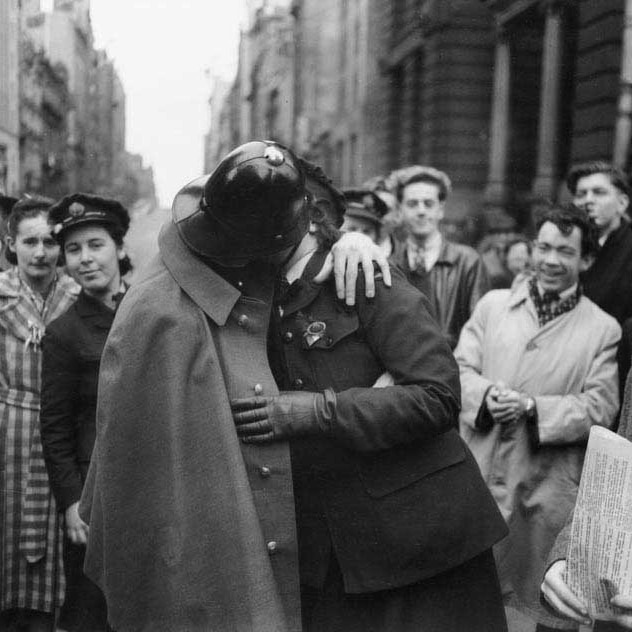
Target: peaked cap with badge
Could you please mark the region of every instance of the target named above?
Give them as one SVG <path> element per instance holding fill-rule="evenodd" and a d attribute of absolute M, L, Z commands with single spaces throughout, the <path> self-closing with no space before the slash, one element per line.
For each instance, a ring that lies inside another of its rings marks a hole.
<path fill-rule="evenodd" d="M 382 225 L 382 219 L 389 209 L 386 203 L 375 193 L 369 189 L 359 188 L 354 189 L 345 189 L 344 193 L 347 205 L 345 216 L 357 218 L 369 221 L 377 225 Z"/>
<path fill-rule="evenodd" d="M 187 184 L 175 197 L 172 209 L 172 217 L 181 238 L 193 253 L 228 267 L 244 265 L 251 261 L 277 253 L 297 244 L 307 231 L 309 218 L 304 174 L 298 159 L 288 148 L 271 141 L 251 141 L 236 148 L 222 159 L 214 171 Z"/>
<path fill-rule="evenodd" d="M 51 207 L 49 215 L 54 227 L 53 232 L 57 238 L 63 239 L 69 229 L 86 224 L 96 224 L 112 226 L 125 234 L 129 228 L 130 220 L 129 214 L 125 207 L 117 200 L 83 193 L 74 193 L 63 198 Z"/>

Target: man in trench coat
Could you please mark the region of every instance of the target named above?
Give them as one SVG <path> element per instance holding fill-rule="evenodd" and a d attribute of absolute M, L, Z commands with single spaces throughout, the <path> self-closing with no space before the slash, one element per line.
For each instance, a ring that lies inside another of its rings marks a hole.
<path fill-rule="evenodd" d="M 461 434 L 470 447 L 510 529 L 510 535 L 495 548 L 506 602 L 515 605 L 537 620 L 539 613 L 539 586 L 549 552 L 575 501 L 589 429 L 595 423 L 609 428 L 614 422 L 619 405 L 616 356 L 621 327 L 583 294 L 578 283 L 580 271 L 587 268 L 596 246 L 595 230 L 584 210 L 572 206 L 547 208 L 537 219 L 537 236 L 534 248 L 534 276 L 512 290 L 494 290 L 482 298 L 463 330 L 455 354 L 460 366 L 463 404 L 460 420 Z"/>
<path fill-rule="evenodd" d="M 173 220 L 164 226 L 159 238 L 159 255 L 141 281 L 131 288 L 119 308 L 102 357 L 97 415 L 97 438 L 79 512 L 90 528 L 84 572 L 104 590 L 111 625 L 117 632 L 165 630 L 259 632 L 290 632 L 300 629 L 300 615 L 294 505 L 288 444 L 245 446 L 238 441 L 229 405 L 229 398 L 277 393 L 266 358 L 266 337 L 273 285 L 265 271 L 268 258 L 282 256 L 294 246 L 303 226 L 304 174 L 290 151 L 274 143 L 255 141 L 234 149 L 210 175 L 184 188 L 174 201 Z"/>

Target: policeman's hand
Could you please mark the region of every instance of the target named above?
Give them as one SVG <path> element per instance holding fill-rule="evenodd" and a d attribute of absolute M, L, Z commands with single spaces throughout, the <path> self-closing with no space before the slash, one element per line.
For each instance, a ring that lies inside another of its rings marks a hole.
<path fill-rule="evenodd" d="M 546 600 L 560 615 L 577 622 L 586 625 L 590 625 L 591 621 L 585 606 L 570 589 L 565 580 L 566 574 L 566 560 L 559 560 L 550 566 L 541 585 L 541 590 Z"/>
<path fill-rule="evenodd" d="M 255 397 L 232 400 L 231 407 L 238 435 L 244 443 L 266 443 L 287 438 L 327 432 L 335 406 L 335 394 L 329 390 L 324 393 L 298 392 L 283 392 L 273 397 Z"/>
<path fill-rule="evenodd" d="M 622 611 L 615 615 L 614 620 L 617 624 L 626 629 L 632 630 L 632 597 L 621 595 L 615 595 L 610 601 L 611 604 Z"/>
<path fill-rule="evenodd" d="M 65 519 L 66 531 L 69 538 L 74 544 L 86 544 L 88 536 L 89 528 L 87 524 L 81 519 L 78 512 L 79 502 L 75 502 L 66 509 L 65 514 Z"/>
<path fill-rule="evenodd" d="M 341 237 L 333 246 L 322 268 L 314 279 L 315 283 L 322 283 L 330 277 L 333 269 L 338 299 L 345 299 L 347 305 L 355 305 L 356 283 L 359 265 L 362 264 L 365 280 L 365 294 L 367 298 L 375 297 L 375 283 L 373 262 L 377 263 L 380 269 L 384 283 L 387 287 L 391 287 L 391 275 L 387 259 L 381 249 L 367 236 L 357 232 L 344 233 Z"/>

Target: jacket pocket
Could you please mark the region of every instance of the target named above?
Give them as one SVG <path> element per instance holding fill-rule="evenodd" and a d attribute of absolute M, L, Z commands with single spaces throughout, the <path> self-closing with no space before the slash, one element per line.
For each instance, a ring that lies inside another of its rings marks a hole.
<path fill-rule="evenodd" d="M 465 461 L 465 450 L 461 439 L 455 430 L 451 430 L 431 439 L 397 447 L 363 459 L 358 468 L 359 475 L 367 492 L 371 497 L 379 498 L 409 486 L 416 482 L 444 469 Z"/>

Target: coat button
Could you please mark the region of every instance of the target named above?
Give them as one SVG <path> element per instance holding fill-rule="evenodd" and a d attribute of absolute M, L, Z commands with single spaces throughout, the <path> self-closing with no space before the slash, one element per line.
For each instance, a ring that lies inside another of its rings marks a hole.
<path fill-rule="evenodd" d="M 266 478 L 270 477 L 271 473 L 271 469 L 270 468 L 266 466 L 262 466 L 259 470 L 259 475 L 260 473 L 261 478 Z"/>
<path fill-rule="evenodd" d="M 255 396 L 259 396 L 263 394 L 263 388 L 261 384 L 255 384 L 254 389 L 253 388 Z"/>
<path fill-rule="evenodd" d="M 537 345 L 533 342 L 531 341 L 527 343 L 526 348 L 527 351 L 532 351 L 536 349 L 537 349 Z"/>
<path fill-rule="evenodd" d="M 286 331 L 283 336 L 284 341 L 287 343 L 288 343 L 292 342 L 293 338 L 293 333 L 290 331 Z"/>
<path fill-rule="evenodd" d="M 298 378 L 294 380 L 294 385 L 296 389 L 302 389 L 304 385 L 304 383 L 302 379 L 300 378 Z"/>
<path fill-rule="evenodd" d="M 244 327 L 247 325 L 248 321 L 249 320 L 247 315 L 243 314 L 238 317 L 237 323 L 239 327 Z"/>
<path fill-rule="evenodd" d="M 267 543 L 267 548 L 270 555 L 274 554 L 278 551 L 278 546 L 276 541 L 271 541 Z"/>

